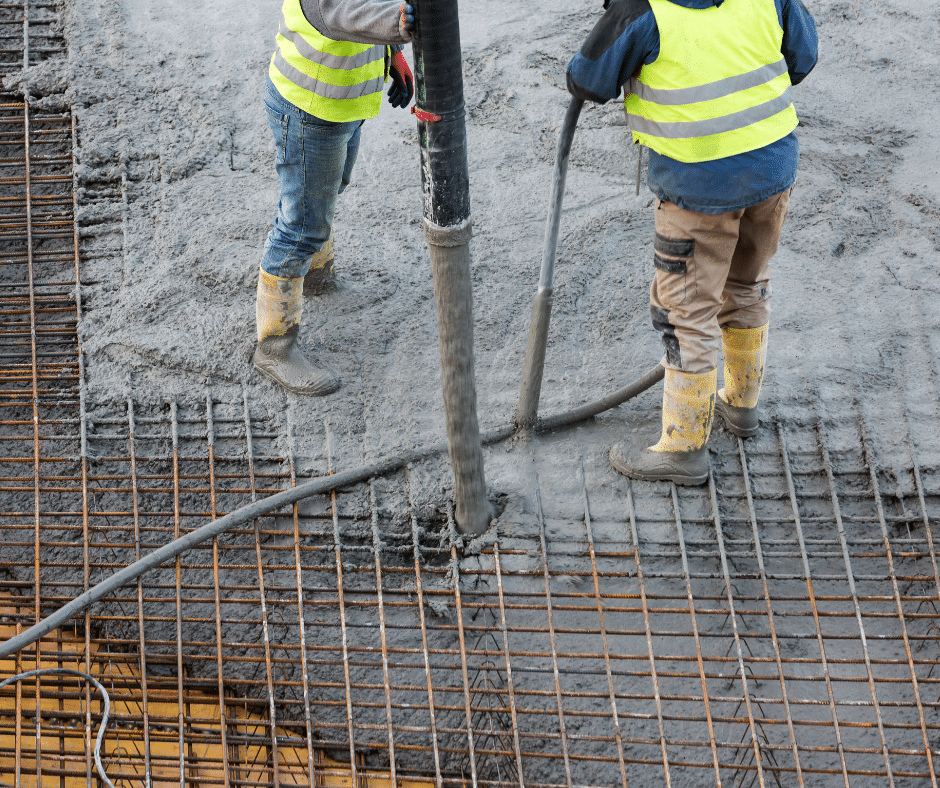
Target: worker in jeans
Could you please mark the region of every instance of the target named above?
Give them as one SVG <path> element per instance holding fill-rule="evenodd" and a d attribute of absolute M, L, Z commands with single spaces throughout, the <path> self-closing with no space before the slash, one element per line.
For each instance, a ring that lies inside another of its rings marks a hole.
<path fill-rule="evenodd" d="M 709 476 L 707 445 L 715 409 L 732 432 L 746 438 L 758 430 L 758 402 L 766 355 L 770 307 L 770 261 L 776 251 L 796 175 L 799 152 L 791 87 L 802 81 L 816 64 L 818 39 L 814 19 L 799 0 L 605 0 L 605 12 L 567 68 L 567 88 L 576 98 L 604 103 L 624 92 L 626 115 L 635 142 L 649 147 L 648 183 L 655 196 L 654 278 L 651 289 L 651 315 L 666 350 L 661 439 L 647 449 L 624 442 L 611 447 L 610 460 L 616 470 L 631 478 L 701 485 Z M 724 387 L 716 393 L 719 346 L 724 356 Z"/>
<path fill-rule="evenodd" d="M 265 108 L 276 145 L 275 165 L 281 189 L 277 215 L 263 252 L 256 302 L 257 344 L 253 358 L 254 367 L 289 391 L 319 397 L 339 389 L 340 381 L 332 372 L 312 365 L 297 346 L 304 291 L 316 294 L 329 285 L 333 266 L 332 226 L 337 195 L 349 184 L 358 149 L 363 122 L 378 115 L 386 81 L 392 80 L 388 99 L 393 106 L 406 108 L 414 95 L 413 76 L 401 49 L 410 40 L 414 22 L 413 7 L 398 0 L 284 0 L 276 48 L 269 66 Z"/>

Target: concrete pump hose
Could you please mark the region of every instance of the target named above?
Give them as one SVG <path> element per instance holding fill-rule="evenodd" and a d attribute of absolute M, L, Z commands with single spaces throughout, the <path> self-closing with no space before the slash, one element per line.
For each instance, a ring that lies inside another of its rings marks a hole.
<path fill-rule="evenodd" d="M 612 393 L 601 399 L 559 414 L 539 419 L 536 425 L 536 431 L 541 432 L 573 425 L 585 421 L 606 411 L 612 409 L 644 392 L 663 379 L 665 374 L 665 370 L 662 364 L 658 364 L 643 376 L 627 386 Z"/>
<path fill-rule="evenodd" d="M 386 475 L 408 465 L 447 451 L 447 444 L 442 444 L 393 456 L 373 464 L 323 477 L 318 477 L 292 488 L 256 501 L 209 523 L 157 549 L 89 589 L 38 623 L 0 645 L 0 659 L 8 657 L 31 645 L 116 590 L 134 581 L 143 574 L 224 533 L 307 497 L 325 494 L 340 487 L 352 485 L 374 477 Z M 647 390 L 663 378 L 664 372 L 662 365 L 658 365 L 637 381 L 595 402 L 539 420 L 535 428 L 536 432 L 550 431 L 582 422 L 619 405 Z M 517 432 L 516 424 L 508 424 L 485 432 L 481 437 L 482 443 L 488 445 L 506 440 Z"/>

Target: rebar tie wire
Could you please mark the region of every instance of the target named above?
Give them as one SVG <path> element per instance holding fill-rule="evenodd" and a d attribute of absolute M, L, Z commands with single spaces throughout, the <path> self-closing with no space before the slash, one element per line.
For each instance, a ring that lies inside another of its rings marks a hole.
<path fill-rule="evenodd" d="M 110 714 L 110 697 L 104 686 L 95 678 L 91 675 L 77 670 L 66 668 L 50 668 L 23 672 L 10 677 L 0 682 L 0 689 L 6 686 L 29 678 L 55 674 L 60 675 L 68 675 L 83 679 L 94 685 L 103 698 L 104 709 L 93 752 L 96 767 L 101 778 L 109 788 L 116 788 L 106 774 L 102 763 L 100 753 Z"/>

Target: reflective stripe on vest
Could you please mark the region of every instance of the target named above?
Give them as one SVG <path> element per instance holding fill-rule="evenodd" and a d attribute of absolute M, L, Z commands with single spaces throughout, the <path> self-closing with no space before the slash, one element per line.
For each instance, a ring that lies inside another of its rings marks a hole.
<path fill-rule="evenodd" d="M 644 65 L 638 77 L 625 84 L 625 106 L 634 141 L 646 145 L 660 153 L 683 162 L 697 162 L 727 157 L 765 146 L 789 134 L 798 124 L 791 98 L 791 83 L 781 51 L 783 32 L 778 21 L 774 0 L 724 0 L 723 4 L 705 9 L 688 9 L 665 0 L 650 0 L 660 34 L 660 52 L 654 64 Z"/>
<path fill-rule="evenodd" d="M 277 48 L 271 60 L 268 73 L 279 93 L 287 100 L 309 114 L 333 122 L 344 122 L 375 117 L 379 113 L 386 75 L 386 46 L 330 40 L 306 21 L 300 6 L 300 0 L 285 0 L 282 9 L 282 19 L 277 38 Z"/>

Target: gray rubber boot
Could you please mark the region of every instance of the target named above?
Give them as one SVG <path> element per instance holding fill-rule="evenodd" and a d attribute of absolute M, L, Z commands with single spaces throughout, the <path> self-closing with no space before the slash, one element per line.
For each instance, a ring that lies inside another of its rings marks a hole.
<path fill-rule="evenodd" d="M 739 437 L 746 438 L 754 436 L 759 431 L 759 422 L 758 407 L 748 408 L 733 406 L 725 402 L 720 392 L 715 400 L 715 411 L 723 420 L 728 430 Z"/>
<path fill-rule="evenodd" d="M 266 337 L 257 344 L 253 357 L 253 364 L 260 372 L 292 393 L 314 396 L 322 396 L 335 392 L 340 386 L 340 380 L 328 370 L 315 367 L 305 357 L 297 345 L 298 326 L 294 325 L 285 334 Z"/>
<path fill-rule="evenodd" d="M 707 481 L 709 472 L 709 457 L 707 445 L 695 450 L 673 452 L 653 451 L 649 448 L 639 448 L 622 441 L 611 448 L 609 457 L 612 467 L 620 473 L 629 478 L 645 481 L 671 481 L 678 485 L 695 486 L 703 484 Z"/>

